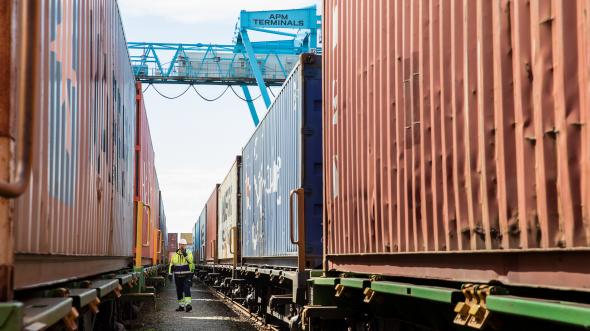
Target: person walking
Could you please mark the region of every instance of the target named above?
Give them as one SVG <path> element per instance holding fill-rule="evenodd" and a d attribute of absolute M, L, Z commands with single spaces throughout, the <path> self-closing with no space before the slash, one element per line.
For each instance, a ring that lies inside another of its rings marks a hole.
<path fill-rule="evenodd" d="M 186 249 L 187 243 L 186 239 L 180 239 L 179 244 L 179 248 L 173 256 L 170 262 L 169 271 L 170 276 L 174 275 L 174 278 L 179 306 L 175 311 L 183 311 L 190 312 L 192 309 L 192 300 L 190 290 L 194 268 L 194 262 L 192 252 Z"/>

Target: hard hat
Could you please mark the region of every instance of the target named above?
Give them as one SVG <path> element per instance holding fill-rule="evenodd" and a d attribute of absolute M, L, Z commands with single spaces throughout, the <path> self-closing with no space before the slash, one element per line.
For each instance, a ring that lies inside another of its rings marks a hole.
<path fill-rule="evenodd" d="M 183 245 L 187 245 L 187 243 L 186 239 L 180 239 L 179 244 Z"/>

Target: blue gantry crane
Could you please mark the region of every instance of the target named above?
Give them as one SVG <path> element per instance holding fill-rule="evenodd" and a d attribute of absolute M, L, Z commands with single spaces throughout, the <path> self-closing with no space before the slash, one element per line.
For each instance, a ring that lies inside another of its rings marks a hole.
<path fill-rule="evenodd" d="M 282 84 L 297 61 L 298 55 L 306 52 L 321 53 L 318 43 L 318 31 L 321 26 L 321 17 L 317 14 L 316 5 L 299 9 L 263 11 L 241 11 L 236 27 L 232 44 L 208 44 L 198 43 L 194 44 L 143 42 L 128 42 L 131 61 L 136 79 L 144 83 L 155 84 L 217 85 L 240 86 L 244 95 L 243 99 L 247 102 L 254 125 L 258 126 L 259 120 L 248 86 L 257 86 L 267 108 L 272 104 L 267 87 L 283 85 Z M 255 31 L 276 38 L 262 41 L 251 41 L 250 33 Z M 166 58 L 171 58 L 167 63 L 162 61 Z"/>

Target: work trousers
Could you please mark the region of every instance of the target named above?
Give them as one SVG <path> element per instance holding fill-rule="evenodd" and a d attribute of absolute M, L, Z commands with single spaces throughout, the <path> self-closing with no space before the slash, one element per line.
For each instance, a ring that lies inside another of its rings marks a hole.
<path fill-rule="evenodd" d="M 188 275 L 175 275 L 174 280 L 175 278 L 175 283 L 178 302 L 180 307 L 184 307 L 191 304 L 192 300 L 190 291 L 191 283 L 191 277 Z"/>

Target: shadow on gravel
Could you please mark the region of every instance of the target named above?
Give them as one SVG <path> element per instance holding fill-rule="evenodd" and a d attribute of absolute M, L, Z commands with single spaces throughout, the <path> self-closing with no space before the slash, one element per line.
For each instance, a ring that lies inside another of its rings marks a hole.
<path fill-rule="evenodd" d="M 240 316 L 210 293 L 200 284 L 194 286 L 191 290 L 193 301 L 193 309 L 190 313 L 184 312 L 177 312 L 174 310 L 178 307 L 174 285 L 169 283 L 158 295 L 156 308 L 145 306 L 142 310 L 141 322 L 131 330 L 153 331 L 208 330 L 230 331 L 235 330 L 240 330 L 253 331 L 257 330 L 249 321 Z"/>

